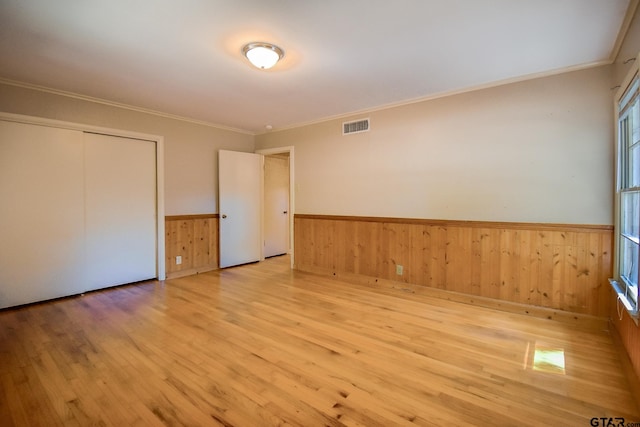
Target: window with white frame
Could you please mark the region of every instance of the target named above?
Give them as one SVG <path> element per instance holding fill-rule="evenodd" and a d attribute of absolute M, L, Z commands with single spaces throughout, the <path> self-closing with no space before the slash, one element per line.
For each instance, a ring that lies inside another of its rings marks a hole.
<path fill-rule="evenodd" d="M 640 96 L 640 79 L 637 71 L 619 100 L 617 107 L 618 112 L 617 183 L 617 195 L 616 199 L 618 216 L 617 221 L 617 251 L 616 255 L 617 265 L 617 277 L 612 283 L 618 294 L 619 301 L 622 302 L 631 315 L 637 318 L 638 312 L 638 294 L 640 251 Z"/>

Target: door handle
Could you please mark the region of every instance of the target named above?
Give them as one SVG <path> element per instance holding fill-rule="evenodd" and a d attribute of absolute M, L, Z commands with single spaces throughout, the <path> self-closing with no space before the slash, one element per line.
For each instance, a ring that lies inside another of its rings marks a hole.
<path fill-rule="evenodd" d="M 224 214 L 222 216 L 223 220 L 225 218 L 227 218 L 227 216 L 228 215 Z"/>

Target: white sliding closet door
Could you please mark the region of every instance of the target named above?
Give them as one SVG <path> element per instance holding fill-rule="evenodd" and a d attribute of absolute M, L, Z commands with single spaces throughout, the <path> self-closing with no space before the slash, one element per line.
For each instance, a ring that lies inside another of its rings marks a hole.
<path fill-rule="evenodd" d="M 0 240 L 0 308 L 18 305 L 80 293 L 84 290 L 84 269 L 85 265 L 84 236 L 83 132 L 77 131 L 4 121 L 0 121 Z"/>
<path fill-rule="evenodd" d="M 156 142 L 97 134 L 85 133 L 85 191 L 87 268 L 88 274 L 87 289 L 96 289 L 155 278 L 156 270 Z"/>

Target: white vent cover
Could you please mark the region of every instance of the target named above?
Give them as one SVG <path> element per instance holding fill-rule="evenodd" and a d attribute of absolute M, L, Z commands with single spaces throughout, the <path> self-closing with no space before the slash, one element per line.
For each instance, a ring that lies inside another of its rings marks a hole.
<path fill-rule="evenodd" d="M 355 133 L 367 132 L 370 128 L 369 123 L 369 118 L 359 120 L 350 122 L 343 122 L 343 135 Z"/>

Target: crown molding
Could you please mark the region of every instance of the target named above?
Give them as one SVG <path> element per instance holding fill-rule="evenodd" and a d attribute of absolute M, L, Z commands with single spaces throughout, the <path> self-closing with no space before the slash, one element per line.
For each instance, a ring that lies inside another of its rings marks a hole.
<path fill-rule="evenodd" d="M 629 29 L 633 20 L 636 11 L 640 3 L 640 0 L 630 0 L 630 2 L 626 12 L 615 42 L 610 55 L 609 59 L 611 63 L 615 62 L 618 56 L 623 43 L 627 35 Z"/>
<path fill-rule="evenodd" d="M 114 107 L 175 120 L 201 125 L 222 130 L 251 135 L 256 133 L 245 130 L 226 126 L 206 121 L 194 119 L 150 109 L 135 106 L 71 92 L 28 83 L 4 78 L 0 78 L 0 84 L 18 87 L 57 95 Z"/>
<path fill-rule="evenodd" d="M 371 108 L 359 110 L 333 116 L 329 116 L 315 120 L 292 125 L 263 132 L 255 133 L 256 136 L 264 135 L 270 133 L 294 129 L 340 119 L 344 120 L 356 116 L 361 116 L 370 114 L 376 112 L 419 103 L 482 90 L 542 78 L 608 65 L 613 63 L 608 59 L 606 60 L 583 64 L 567 67 L 505 79 L 478 85 L 470 86 L 462 89 L 442 92 L 421 97 L 383 105 Z"/>

